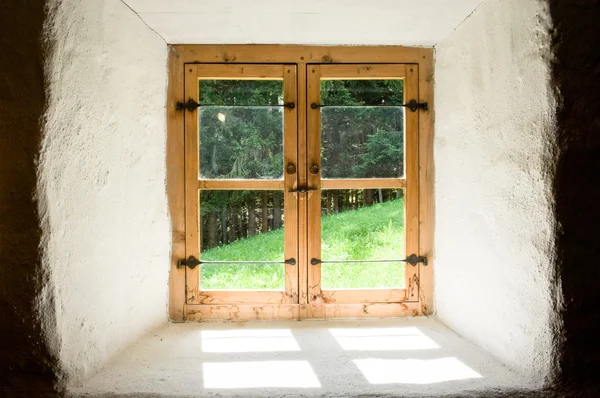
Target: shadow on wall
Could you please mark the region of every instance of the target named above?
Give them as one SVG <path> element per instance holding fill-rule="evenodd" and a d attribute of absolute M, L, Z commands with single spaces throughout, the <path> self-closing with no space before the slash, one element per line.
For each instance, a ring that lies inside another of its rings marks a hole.
<path fill-rule="evenodd" d="M 52 392 L 55 379 L 52 367 L 55 362 L 46 347 L 34 308 L 34 302 L 42 284 L 42 268 L 39 249 L 41 233 L 37 207 L 34 198 L 36 183 L 35 157 L 39 151 L 42 117 L 45 106 L 42 39 L 45 0 L 10 0 L 2 2 L 0 14 L 0 47 L 2 51 L 0 58 L 0 258 L 0 382 L 0 396 L 55 396 Z"/>
<path fill-rule="evenodd" d="M 557 113 L 559 155 L 554 186 L 558 224 L 561 228 L 557 233 L 558 260 L 557 265 L 558 277 L 561 281 L 564 304 L 561 315 L 564 328 L 564 337 L 559 359 L 560 374 L 559 382 L 566 391 L 580 391 L 585 388 L 591 396 L 600 396 L 600 345 L 597 340 L 600 335 L 600 315 L 598 309 L 600 298 L 600 236 L 598 229 L 600 222 L 600 32 L 598 25 L 600 19 L 600 1 L 586 0 L 550 0 L 550 8 L 555 28 L 553 46 L 555 58 L 553 64 L 553 80 L 562 100 L 562 106 Z"/>

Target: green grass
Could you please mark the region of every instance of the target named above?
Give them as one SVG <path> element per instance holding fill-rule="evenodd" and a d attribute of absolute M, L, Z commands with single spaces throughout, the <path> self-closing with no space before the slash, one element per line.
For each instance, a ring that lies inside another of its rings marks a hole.
<path fill-rule="evenodd" d="M 322 217 L 322 260 L 352 260 L 404 258 L 404 240 L 403 199 L 397 199 L 382 204 Z M 404 263 L 338 263 L 322 265 L 322 289 L 340 288 L 377 288 L 404 287 Z M 254 265 L 216 264 L 206 264 L 201 267 L 201 289 L 284 289 L 284 269 L 282 264 Z M 201 256 L 203 261 L 254 261 L 258 260 L 275 261 L 283 261 L 283 230 L 280 229 L 203 252 Z"/>

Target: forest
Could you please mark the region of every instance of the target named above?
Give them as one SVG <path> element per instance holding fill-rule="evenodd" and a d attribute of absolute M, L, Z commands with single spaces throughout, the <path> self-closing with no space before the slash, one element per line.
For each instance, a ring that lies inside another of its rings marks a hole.
<path fill-rule="evenodd" d="M 283 84 L 281 80 L 200 80 L 200 177 L 207 179 L 279 179 L 283 177 Z M 404 171 L 404 109 L 400 106 L 403 102 L 403 80 L 324 80 L 321 86 L 321 134 L 322 178 L 402 178 Z M 283 191 L 200 191 L 200 206 L 201 247 L 204 251 L 281 228 L 283 224 Z M 354 210 L 402 197 L 402 190 L 328 190 L 322 192 L 322 211 L 324 215 Z M 251 256 L 248 252 L 249 260 L 262 260 Z"/>

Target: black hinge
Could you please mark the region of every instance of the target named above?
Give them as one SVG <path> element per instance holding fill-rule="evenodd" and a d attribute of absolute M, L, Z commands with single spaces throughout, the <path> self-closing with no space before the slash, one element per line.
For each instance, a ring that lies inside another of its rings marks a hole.
<path fill-rule="evenodd" d="M 202 263 L 202 262 L 193 256 L 191 256 L 187 258 L 189 259 L 183 260 L 178 260 L 177 265 L 178 269 L 182 268 L 186 266 L 190 268 L 191 269 L 193 269 Z"/>
<path fill-rule="evenodd" d="M 422 256 L 418 256 L 415 254 L 411 254 L 405 259 L 403 261 L 414 266 L 415 266 L 419 263 L 421 263 L 425 266 L 429 265 L 428 264 L 427 257 Z"/>
<path fill-rule="evenodd" d="M 180 101 L 176 102 L 176 110 L 179 111 L 186 110 L 191 112 L 198 108 L 200 105 L 199 103 L 190 98 L 186 103 Z"/>
<path fill-rule="evenodd" d="M 421 103 L 418 102 L 414 99 L 413 99 L 407 103 L 403 105 L 401 105 L 405 107 L 413 112 L 415 112 L 419 109 L 423 109 L 424 111 L 428 111 L 428 104 L 427 102 Z"/>

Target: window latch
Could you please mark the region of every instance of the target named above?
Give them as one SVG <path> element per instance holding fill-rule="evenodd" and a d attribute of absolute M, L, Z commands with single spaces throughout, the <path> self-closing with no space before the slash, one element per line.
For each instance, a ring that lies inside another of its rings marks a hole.
<path fill-rule="evenodd" d="M 294 193 L 299 193 L 304 194 L 309 192 L 310 191 L 314 191 L 318 190 L 317 188 L 305 187 L 298 187 L 298 188 L 290 190 L 287 192 Z"/>
<path fill-rule="evenodd" d="M 328 107 L 363 107 L 367 106 L 372 107 L 404 107 L 408 109 L 413 112 L 415 112 L 420 109 L 425 111 L 429 111 L 428 104 L 427 102 L 421 103 L 414 99 L 411 99 L 408 103 L 404 104 L 392 105 L 383 104 L 377 105 L 328 105 L 315 103 L 311 103 L 310 107 L 314 110 L 321 108 Z"/>
<path fill-rule="evenodd" d="M 384 263 L 405 262 L 413 266 L 413 267 L 420 263 L 426 266 L 428 266 L 427 257 L 422 256 L 418 256 L 415 254 L 410 254 L 407 258 L 403 259 L 395 259 L 373 260 L 321 260 L 313 257 L 310 261 L 311 265 L 316 265 L 326 263 Z"/>
<path fill-rule="evenodd" d="M 177 268 L 179 269 L 187 266 L 191 269 L 197 268 L 196 267 L 201 264 L 285 264 L 294 266 L 297 263 L 295 258 L 291 258 L 284 261 L 260 261 L 262 260 L 254 261 L 201 261 L 193 256 L 187 257 L 189 259 L 177 260 Z"/>
<path fill-rule="evenodd" d="M 179 101 L 176 102 L 176 110 L 179 111 L 187 110 L 187 111 L 191 112 L 202 106 L 211 106 L 234 107 L 246 107 L 246 105 L 238 105 L 216 104 L 201 104 L 197 102 L 190 97 L 187 102 L 183 102 Z M 259 105 L 266 107 L 282 107 L 287 108 L 291 110 L 295 109 L 295 102 L 287 102 L 287 103 L 275 105 Z"/>

